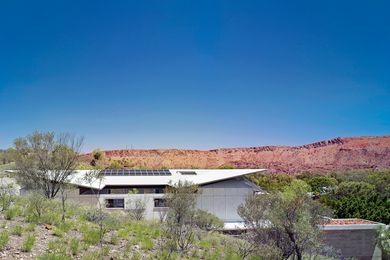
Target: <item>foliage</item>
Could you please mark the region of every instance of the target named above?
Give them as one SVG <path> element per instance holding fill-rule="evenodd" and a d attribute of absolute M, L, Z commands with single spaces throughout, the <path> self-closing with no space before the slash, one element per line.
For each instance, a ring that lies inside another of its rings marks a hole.
<path fill-rule="evenodd" d="M 71 238 L 69 242 L 69 247 L 72 255 L 77 255 L 79 253 L 80 249 L 80 241 L 76 238 Z"/>
<path fill-rule="evenodd" d="M 26 214 L 28 218 L 31 222 L 40 222 L 42 218 L 43 215 L 48 211 L 50 207 L 49 202 L 45 196 L 38 192 L 31 192 L 27 197 L 27 201 Z"/>
<path fill-rule="evenodd" d="M 32 249 L 34 245 L 35 241 L 35 236 L 31 234 L 32 235 L 28 235 L 23 242 L 21 249 L 24 252 L 30 252 Z"/>
<path fill-rule="evenodd" d="M 327 195 L 322 197 L 321 201 L 325 204 L 331 207 L 335 211 L 335 215 L 340 218 L 361 218 L 386 223 L 390 223 L 390 199 L 378 193 L 374 185 L 364 182 L 345 181 L 341 183 L 337 188 L 333 190 Z"/>
<path fill-rule="evenodd" d="M 8 209 L 15 200 L 16 193 L 15 189 L 15 185 L 10 179 L 6 178 L 1 178 L 0 181 L 0 211 L 3 211 Z"/>
<path fill-rule="evenodd" d="M 105 153 L 99 149 L 96 149 L 92 151 L 92 155 L 93 159 L 98 160 L 96 161 L 103 160 L 104 160 L 105 156 Z"/>
<path fill-rule="evenodd" d="M 247 199 L 244 204 L 239 207 L 238 212 L 245 222 L 246 226 L 250 229 L 248 240 L 256 244 L 256 248 L 271 248 L 274 252 L 274 258 L 288 259 L 292 254 L 301 260 L 304 253 L 311 249 L 319 246 L 320 236 L 318 225 L 323 221 L 322 217 L 327 213 L 321 205 L 317 202 L 312 200 L 307 193 L 311 188 L 303 181 L 294 180 L 291 185 L 285 188 L 283 192 L 278 192 L 252 196 Z"/>
<path fill-rule="evenodd" d="M 23 232 L 23 227 L 19 225 L 15 225 L 12 230 L 12 234 L 14 235 L 21 236 Z"/>
<path fill-rule="evenodd" d="M 97 244 L 101 239 L 101 236 L 99 228 L 95 226 L 89 225 L 83 225 L 80 231 L 82 232 L 82 238 L 85 243 L 91 245 Z"/>
<path fill-rule="evenodd" d="M 136 198 L 132 200 L 128 200 L 127 205 L 127 210 L 130 217 L 131 218 L 139 221 L 143 219 L 145 215 L 146 207 L 145 201 L 141 198 Z"/>
<path fill-rule="evenodd" d="M 219 166 L 218 169 L 234 169 L 236 168 L 232 165 L 228 164 L 223 164 Z"/>
<path fill-rule="evenodd" d="M 179 181 L 179 182 L 168 187 L 166 191 L 166 200 L 168 208 L 165 230 L 168 238 L 170 239 L 173 245 L 174 249 L 179 249 L 182 251 L 186 250 L 193 243 L 194 237 L 194 223 L 196 200 L 199 190 L 197 186 L 190 183 Z"/>
<path fill-rule="evenodd" d="M 9 235 L 7 231 L 1 231 L 0 234 L 0 251 L 4 250 L 4 249 L 7 245 L 9 241 Z"/>
<path fill-rule="evenodd" d="M 11 207 L 7 209 L 4 213 L 4 218 L 7 220 L 12 220 L 16 217 L 18 209 L 15 207 Z"/>
<path fill-rule="evenodd" d="M 285 174 L 256 174 L 254 175 L 250 175 L 249 174 L 248 179 L 260 187 L 267 191 L 281 191 L 287 186 L 291 184 L 291 183 L 295 178 L 296 177 Z"/>
<path fill-rule="evenodd" d="M 198 209 L 195 214 L 194 221 L 195 225 L 199 228 L 205 230 L 212 230 L 219 229 L 223 228 L 224 224 L 223 221 L 213 214 L 203 210 Z"/>
<path fill-rule="evenodd" d="M 38 131 L 26 137 L 16 139 L 14 142 L 15 150 L 15 156 L 16 168 L 18 172 L 18 178 L 24 185 L 42 190 L 44 194 L 47 198 L 54 198 L 57 194 L 62 186 L 73 173 L 77 163 L 80 148 L 83 140 L 75 138 L 74 136 L 67 134 L 56 135 L 52 132 L 42 133 Z"/>
<path fill-rule="evenodd" d="M 303 180 L 308 184 L 310 185 L 312 191 L 317 194 L 324 194 L 326 193 L 335 187 L 338 183 L 337 179 L 333 177 L 325 175 L 318 175 L 307 173 L 297 177 L 302 180 Z"/>

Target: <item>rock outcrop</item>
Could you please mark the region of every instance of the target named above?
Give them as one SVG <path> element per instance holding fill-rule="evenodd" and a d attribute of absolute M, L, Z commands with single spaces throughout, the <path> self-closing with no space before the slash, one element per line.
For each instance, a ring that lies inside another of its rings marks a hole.
<path fill-rule="evenodd" d="M 319 172 L 340 171 L 356 169 L 386 169 L 390 168 L 390 136 L 381 136 L 377 137 L 365 137 L 337 138 L 333 139 L 300 146 L 267 146 L 243 148 L 227 148 L 208 150 L 155 149 L 151 150 L 113 150 L 105 151 L 106 157 L 110 160 L 125 160 L 131 163 L 135 167 L 162 168 L 216 168 L 225 165 L 231 165 L 237 168 L 266 168 L 270 172 L 281 172 L 293 174 L 304 172 Z M 84 155 L 87 160 L 91 155 Z"/>

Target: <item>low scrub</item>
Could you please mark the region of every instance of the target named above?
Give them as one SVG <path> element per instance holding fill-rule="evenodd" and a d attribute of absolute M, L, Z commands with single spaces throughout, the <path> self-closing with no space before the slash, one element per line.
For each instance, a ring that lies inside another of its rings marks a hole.
<path fill-rule="evenodd" d="M 14 235 L 21 236 L 23 232 L 23 227 L 19 225 L 17 225 L 13 227 L 12 231 L 12 235 Z"/>
<path fill-rule="evenodd" d="M 32 235 L 28 235 L 23 242 L 21 249 L 24 252 L 31 252 L 32 249 L 35 243 L 35 236 L 31 234 Z"/>
<path fill-rule="evenodd" d="M 0 250 L 4 250 L 7 245 L 8 245 L 9 239 L 9 235 L 7 231 L 2 231 L 0 234 Z"/>

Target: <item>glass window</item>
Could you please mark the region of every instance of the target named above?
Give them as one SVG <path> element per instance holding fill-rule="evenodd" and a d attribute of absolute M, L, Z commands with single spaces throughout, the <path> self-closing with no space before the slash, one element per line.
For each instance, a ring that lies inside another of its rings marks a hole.
<path fill-rule="evenodd" d="M 159 199 L 154 199 L 154 207 L 158 207 L 156 208 L 163 207 L 167 207 L 166 204 L 166 200 L 162 198 L 157 198 Z"/>
<path fill-rule="evenodd" d="M 106 199 L 106 208 L 124 208 L 124 199 Z"/>

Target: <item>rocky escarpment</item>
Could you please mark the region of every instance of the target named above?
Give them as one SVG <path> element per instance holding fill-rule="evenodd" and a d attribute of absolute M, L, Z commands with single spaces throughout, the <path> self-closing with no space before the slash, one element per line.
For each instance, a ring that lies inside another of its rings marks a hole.
<path fill-rule="evenodd" d="M 243 148 L 226 148 L 207 150 L 156 149 L 150 150 L 115 150 L 105 151 L 106 157 L 110 160 L 119 160 L 128 162 L 131 167 L 164 168 L 214 168 L 226 165 L 231 165 L 238 168 L 267 168 L 269 172 L 282 172 L 294 174 L 308 171 L 315 172 L 324 172 L 357 169 L 385 169 L 390 168 L 390 136 L 380 136 L 378 137 L 366 137 L 336 138 L 324 141 L 317 142 L 300 146 L 266 146 Z M 85 154 L 84 158 L 88 160 L 92 157 Z"/>

